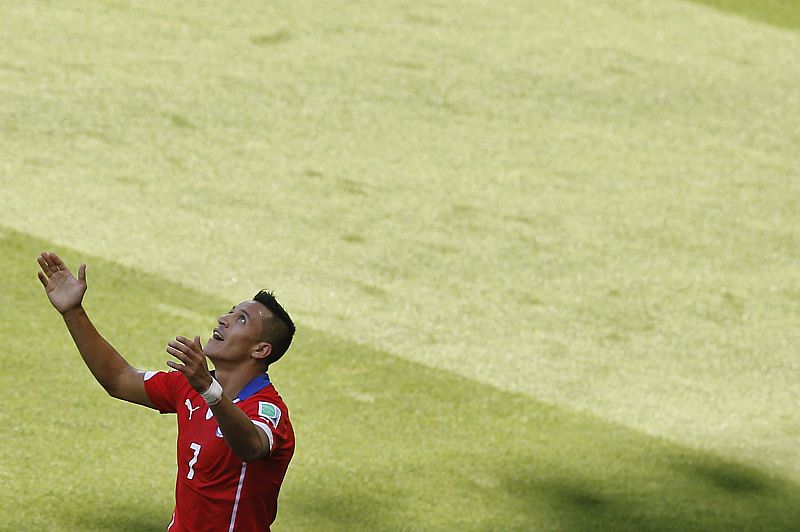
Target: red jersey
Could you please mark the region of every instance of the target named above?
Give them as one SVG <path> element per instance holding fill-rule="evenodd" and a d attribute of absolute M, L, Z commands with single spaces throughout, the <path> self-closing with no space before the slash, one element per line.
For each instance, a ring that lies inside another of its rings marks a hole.
<path fill-rule="evenodd" d="M 264 459 L 248 462 L 241 461 L 227 445 L 209 407 L 200 394 L 195 391 L 179 371 L 165 372 L 149 372 L 145 374 L 145 390 L 152 403 L 163 413 L 176 413 L 178 425 L 176 503 L 172 521 L 167 529 L 171 532 L 224 531 L 266 531 L 276 517 L 278 492 L 294 450 L 294 435 L 286 406 L 272 385 L 267 374 L 259 375 L 244 387 L 234 402 L 253 422 L 267 434 L 270 444 L 270 454 Z"/>

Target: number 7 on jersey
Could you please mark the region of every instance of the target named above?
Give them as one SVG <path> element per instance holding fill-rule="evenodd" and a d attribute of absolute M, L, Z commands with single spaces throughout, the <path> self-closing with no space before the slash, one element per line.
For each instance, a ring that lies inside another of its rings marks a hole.
<path fill-rule="evenodd" d="M 201 445 L 196 443 L 191 443 L 190 447 L 194 452 L 193 457 L 189 460 L 188 465 L 189 469 L 187 475 L 187 479 L 193 479 L 195 473 L 193 468 L 197 461 L 201 449 Z"/>

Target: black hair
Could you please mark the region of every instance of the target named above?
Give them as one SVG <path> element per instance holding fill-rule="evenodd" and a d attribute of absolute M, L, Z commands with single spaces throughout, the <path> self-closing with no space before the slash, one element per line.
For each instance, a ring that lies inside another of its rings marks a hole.
<path fill-rule="evenodd" d="M 294 324 L 290 316 L 277 300 L 271 291 L 261 290 L 252 299 L 258 302 L 265 306 L 271 313 L 272 317 L 264 320 L 262 324 L 265 328 L 264 332 L 265 340 L 269 340 L 272 345 L 272 353 L 265 359 L 267 366 L 280 359 L 289 347 L 296 329 Z"/>

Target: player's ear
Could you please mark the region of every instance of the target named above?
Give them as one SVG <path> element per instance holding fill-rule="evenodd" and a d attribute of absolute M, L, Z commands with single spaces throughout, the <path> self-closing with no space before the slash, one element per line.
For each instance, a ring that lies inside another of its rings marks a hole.
<path fill-rule="evenodd" d="M 270 355 L 272 351 L 272 345 L 267 342 L 262 342 L 257 344 L 256 345 L 252 353 L 253 358 L 262 360 Z"/>

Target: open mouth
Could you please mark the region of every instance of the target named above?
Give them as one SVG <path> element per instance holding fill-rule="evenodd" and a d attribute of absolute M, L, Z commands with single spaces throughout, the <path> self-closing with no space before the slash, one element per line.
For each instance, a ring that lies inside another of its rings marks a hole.
<path fill-rule="evenodd" d="M 220 341 L 224 341 L 224 337 L 221 334 L 217 328 L 216 327 L 213 331 L 212 336 L 213 339 Z"/>

